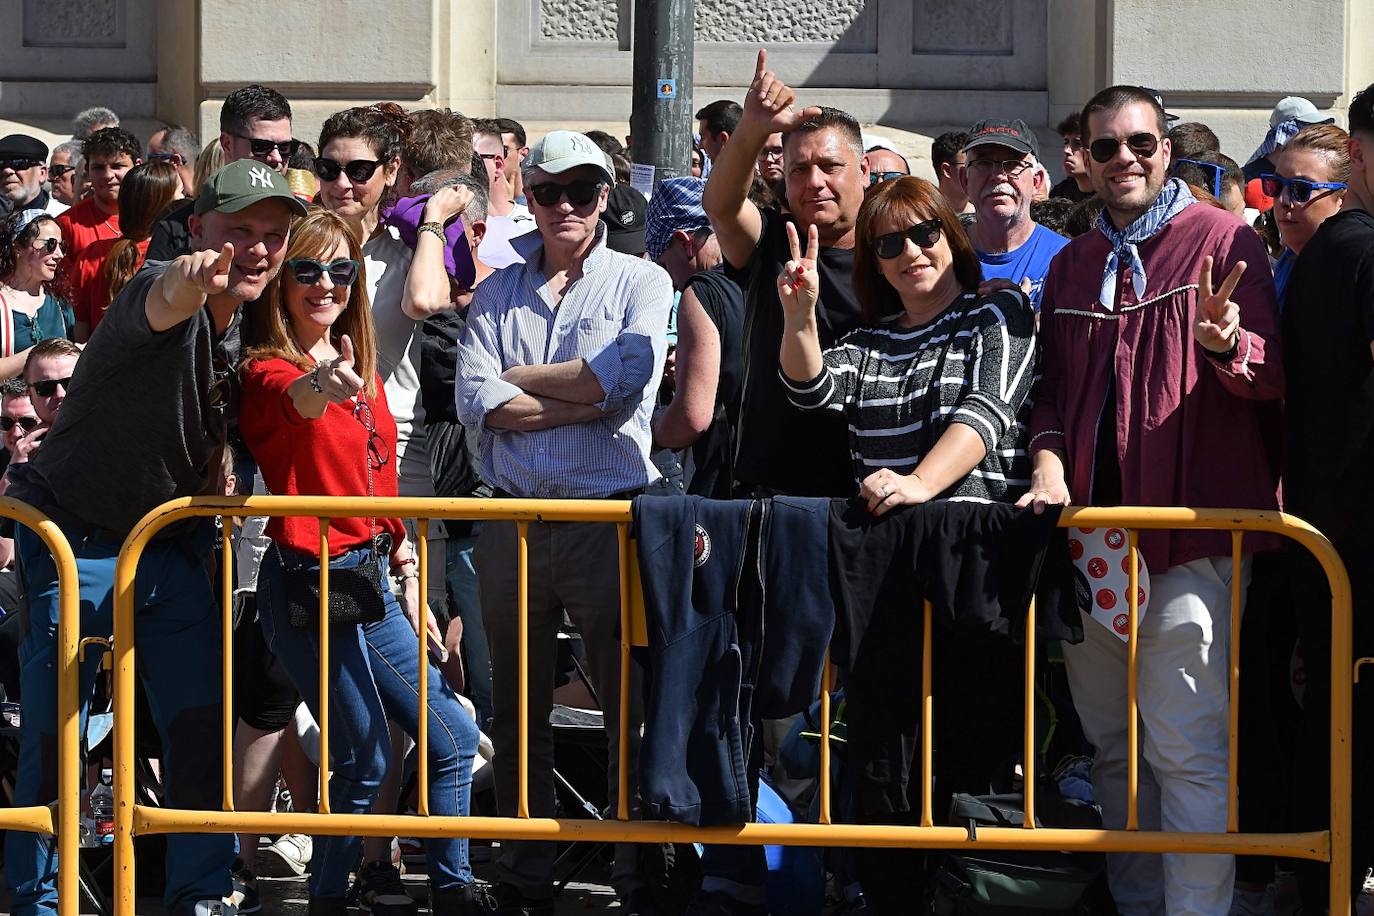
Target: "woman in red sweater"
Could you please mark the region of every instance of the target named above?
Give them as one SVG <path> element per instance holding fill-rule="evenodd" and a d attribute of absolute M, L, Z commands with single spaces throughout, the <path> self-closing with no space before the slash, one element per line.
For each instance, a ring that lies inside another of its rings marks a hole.
<path fill-rule="evenodd" d="M 239 421 L 244 441 L 260 467 L 269 492 L 281 495 L 396 496 L 396 429 L 376 368 L 376 348 L 359 244 L 342 218 L 318 209 L 292 226 L 283 272 L 266 291 L 244 336 L 247 347 Z M 420 601 L 414 551 L 398 518 L 333 519 L 329 531 L 330 570 L 348 570 L 388 561 L 402 592 L 400 600 L 382 585 L 383 618 L 361 624 L 333 623 L 330 630 L 330 753 L 335 765 L 329 787 L 332 811 L 358 813 L 370 811 L 391 759 L 388 717 L 414 736 L 418 733 L 418 667 L 416 640 L 422 626 L 442 646 L 436 624 Z M 317 625 L 291 616 L 287 593 L 294 576 L 319 574 L 319 522 L 313 518 L 273 518 L 266 529 L 274 544 L 263 559 L 258 586 L 259 619 L 267 644 L 283 664 L 312 712 L 319 718 Z M 428 677 L 431 812 L 437 815 L 467 815 L 478 729 L 432 662 Z M 427 840 L 433 912 L 485 913 L 486 896 L 472 880 L 465 838 Z M 310 913 L 344 913 L 349 877 L 360 851 L 358 837 L 327 837 L 316 840 L 310 883 Z M 363 863 L 363 871 L 391 869 L 387 863 Z"/>

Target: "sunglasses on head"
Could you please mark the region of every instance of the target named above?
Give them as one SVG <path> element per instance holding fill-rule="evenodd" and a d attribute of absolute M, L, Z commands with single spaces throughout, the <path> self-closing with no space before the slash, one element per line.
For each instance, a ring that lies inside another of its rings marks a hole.
<path fill-rule="evenodd" d="M 42 250 L 45 255 L 49 255 L 53 254 L 60 248 L 62 248 L 62 243 L 60 239 L 51 237 L 43 240 L 36 240 L 33 246 L 34 250 Z"/>
<path fill-rule="evenodd" d="M 149 153 L 148 157 L 150 161 L 160 161 L 169 162 L 178 166 L 185 164 L 180 154 L 173 152 L 159 152 L 157 153 Z"/>
<path fill-rule="evenodd" d="M 317 284 L 326 272 L 335 286 L 350 286 L 357 276 L 359 265 L 357 261 L 349 259 L 340 259 L 327 263 L 308 258 L 296 258 L 288 261 L 287 266 L 296 282 L 307 286 Z"/>
<path fill-rule="evenodd" d="M 26 170 L 43 164 L 40 160 L 21 158 L 0 160 L 0 168 L 7 168 L 17 172 Z"/>
<path fill-rule="evenodd" d="M 556 206 L 563 197 L 574 207 L 584 207 L 596 200 L 603 183 L 599 181 L 578 180 L 567 184 L 545 183 L 529 186 L 526 191 L 540 205 L 546 207 Z"/>
<path fill-rule="evenodd" d="M 1113 137 L 1103 137 L 1090 142 L 1088 149 L 1093 159 L 1100 163 L 1106 163 L 1116 156 L 1121 146 L 1125 145 L 1133 155 L 1139 158 L 1147 158 L 1153 156 L 1158 149 L 1160 137 L 1147 132 L 1140 132 L 1121 139 Z"/>
<path fill-rule="evenodd" d="M 64 391 L 69 390 L 71 377 L 57 379 L 48 379 L 40 380 L 30 383 L 30 388 L 40 397 L 50 397 L 55 394 L 58 386 L 62 387 Z"/>
<path fill-rule="evenodd" d="M 263 158 L 269 156 L 274 148 L 284 162 L 298 151 L 301 141 L 294 138 L 287 141 L 272 141 L 268 139 L 253 138 L 238 134 L 232 134 L 238 138 L 248 141 L 252 156 L 256 158 Z"/>
<path fill-rule="evenodd" d="M 76 172 L 76 166 L 62 164 L 50 166 L 49 173 L 50 177 L 54 179 L 60 179 L 69 172 Z"/>
<path fill-rule="evenodd" d="M 341 163 L 331 158 L 323 157 L 317 157 L 314 161 L 314 171 L 321 180 L 331 182 L 337 179 L 341 173 L 345 174 L 350 181 L 361 183 L 370 180 L 381 164 L 381 160 L 352 160 L 346 163 Z"/>
<path fill-rule="evenodd" d="M 907 177 L 906 173 L 895 171 L 885 171 L 881 172 L 870 172 L 869 186 L 873 186 L 883 182 L 900 178 Z"/>
<path fill-rule="evenodd" d="M 38 426 L 40 421 L 37 416 L 31 415 L 18 417 L 0 417 L 0 431 L 10 432 L 17 426 L 25 433 L 30 432 Z"/>
<path fill-rule="evenodd" d="M 913 225 L 907 229 L 888 233 L 878 236 L 875 240 L 875 251 L 878 257 L 886 260 L 898 257 L 905 249 L 908 238 L 920 248 L 931 248 L 939 242 L 942 232 L 942 223 L 937 219 L 930 219 Z"/>
<path fill-rule="evenodd" d="M 1222 177 L 1224 173 L 1224 169 L 1221 165 L 1193 159 L 1182 158 L 1175 161 L 1175 165 L 1182 164 L 1191 165 L 1211 172 L 1211 192 L 1213 196 L 1220 199 L 1222 191 Z"/>
<path fill-rule="evenodd" d="M 1347 182 L 1317 182 L 1300 178 L 1288 179 L 1273 173 L 1260 174 L 1261 188 L 1265 195 L 1276 200 L 1285 194 L 1293 203 L 1306 203 L 1310 201 L 1314 191 L 1332 191 L 1348 188 Z"/>

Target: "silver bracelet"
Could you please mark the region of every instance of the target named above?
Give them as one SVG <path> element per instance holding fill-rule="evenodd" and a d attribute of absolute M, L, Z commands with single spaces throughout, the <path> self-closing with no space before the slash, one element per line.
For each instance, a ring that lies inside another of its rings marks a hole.
<path fill-rule="evenodd" d="M 319 380 L 319 376 L 321 365 L 317 363 L 310 372 L 309 377 L 309 382 L 312 389 L 315 393 L 323 393 L 323 389 Z"/>

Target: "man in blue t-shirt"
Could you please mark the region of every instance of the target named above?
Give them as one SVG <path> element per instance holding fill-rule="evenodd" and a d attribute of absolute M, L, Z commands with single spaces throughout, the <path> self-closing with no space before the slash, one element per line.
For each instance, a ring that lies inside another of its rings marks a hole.
<path fill-rule="evenodd" d="M 1036 167 L 1039 148 L 1034 134 L 1021 119 L 981 121 L 974 125 L 965 144 L 966 163 L 959 168 L 959 179 L 977 216 L 969 235 L 982 265 L 984 280 L 1001 278 L 1020 284 L 1029 279 L 1029 293 L 1034 310 L 1039 311 L 1042 288 L 1052 258 L 1069 240 L 1030 220 L 1030 206 L 1045 181 L 1044 173 Z"/>

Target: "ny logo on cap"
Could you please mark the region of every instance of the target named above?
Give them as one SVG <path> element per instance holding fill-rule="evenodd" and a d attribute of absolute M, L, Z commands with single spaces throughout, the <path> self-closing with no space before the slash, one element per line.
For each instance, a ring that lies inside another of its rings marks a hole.
<path fill-rule="evenodd" d="M 250 187 L 256 187 L 260 186 L 271 189 L 275 187 L 272 179 L 273 171 L 267 167 L 258 167 L 254 167 L 249 170 L 250 183 Z"/>

